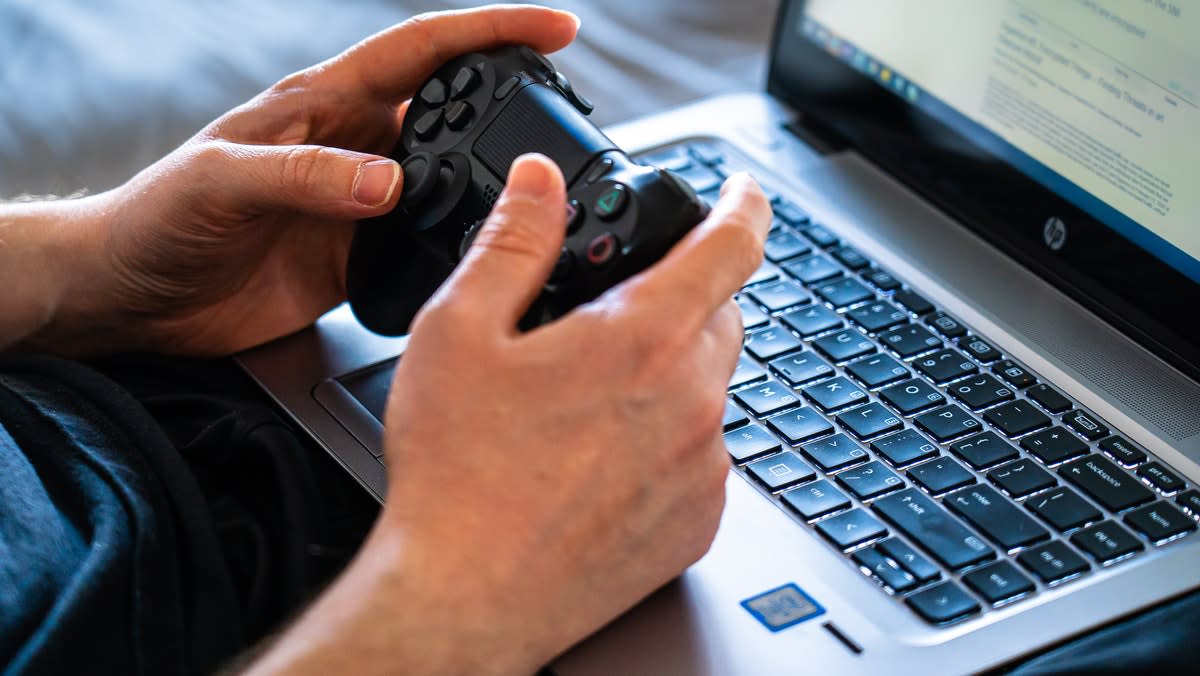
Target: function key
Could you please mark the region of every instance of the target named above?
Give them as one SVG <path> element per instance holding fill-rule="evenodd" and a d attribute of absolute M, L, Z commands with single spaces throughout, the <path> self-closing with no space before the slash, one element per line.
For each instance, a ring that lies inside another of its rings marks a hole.
<path fill-rule="evenodd" d="M 948 580 L 911 595 L 906 599 L 906 603 L 925 620 L 934 624 L 943 624 L 975 614 L 980 610 L 980 605 L 958 585 Z"/>
<path fill-rule="evenodd" d="M 840 548 L 844 550 L 887 535 L 887 529 L 879 520 L 864 510 L 856 508 L 818 522 L 815 528 L 824 536 Z"/>
<path fill-rule="evenodd" d="M 744 347 L 746 351 L 759 360 L 768 360 L 801 347 L 801 341 L 784 328 L 775 326 L 752 333 L 747 336 Z"/>
<path fill-rule="evenodd" d="M 869 388 L 875 388 L 909 377 L 910 373 L 902 364 L 889 355 L 879 354 L 851 362 L 845 366 L 847 372 L 864 384 Z"/>
<path fill-rule="evenodd" d="M 782 499 L 789 507 L 797 512 L 806 520 L 811 520 L 850 507 L 850 502 L 845 495 L 826 480 L 819 480 L 781 494 Z"/>
<path fill-rule="evenodd" d="M 1044 383 L 1040 383 L 1028 389 L 1026 393 L 1029 398 L 1051 413 L 1057 414 L 1072 408 L 1072 402 L 1056 390 Z"/>
<path fill-rule="evenodd" d="M 802 336 L 807 338 L 829 330 L 843 326 L 841 317 L 824 306 L 815 304 L 780 316 L 780 320 L 794 331 Z"/>
<path fill-rule="evenodd" d="M 1001 358 L 1002 354 L 989 343 L 976 336 L 967 336 L 959 340 L 958 346 L 983 364 L 988 364 Z"/>
<path fill-rule="evenodd" d="M 1176 501 L 1186 512 L 1194 517 L 1200 517 L 1200 491 L 1195 489 L 1191 489 L 1177 496 Z"/>
<path fill-rule="evenodd" d="M 918 416 L 913 420 L 917 426 L 931 435 L 941 443 L 979 430 L 980 423 L 958 405 L 950 404 Z"/>
<path fill-rule="evenodd" d="M 1070 538 L 1071 542 L 1084 551 L 1101 564 L 1126 556 L 1143 549 L 1141 542 L 1134 536 L 1116 523 L 1109 521 L 1105 521 L 1086 528 L 1078 532 Z"/>
<path fill-rule="evenodd" d="M 897 538 L 889 538 L 876 544 L 875 548 L 889 558 L 897 563 L 920 583 L 924 583 L 938 578 L 942 574 L 935 564 L 934 564 L 903 541 Z"/>
<path fill-rule="evenodd" d="M 952 396 L 974 410 L 979 410 L 1014 398 L 1014 394 L 1011 388 L 987 374 L 982 374 L 951 384 L 948 388 Z"/>
<path fill-rule="evenodd" d="M 838 280 L 819 285 L 814 289 L 816 294 L 836 308 L 841 308 L 874 298 L 874 293 L 867 287 L 853 278 L 843 278 Z"/>
<path fill-rule="evenodd" d="M 765 421 L 773 430 L 793 444 L 800 443 L 829 434 L 834 428 L 811 407 L 802 407 L 770 417 Z"/>
<path fill-rule="evenodd" d="M 1153 542 L 1157 543 L 1187 533 L 1196 529 L 1196 523 L 1182 512 L 1168 503 L 1159 502 L 1133 510 L 1124 516 L 1125 522 L 1144 535 Z"/>
<path fill-rule="evenodd" d="M 493 95 L 496 100 L 502 100 L 515 90 L 522 83 L 520 76 L 513 75 L 497 87 Z"/>
<path fill-rule="evenodd" d="M 1017 558 L 1018 562 L 1036 575 L 1046 584 L 1051 584 L 1087 571 L 1089 567 L 1086 561 L 1065 544 L 1059 541 L 1055 541 L 1024 551 Z"/>
<path fill-rule="evenodd" d="M 943 312 L 938 311 L 926 319 L 926 323 L 930 324 L 939 333 L 944 336 L 951 339 L 956 339 L 966 335 L 967 329 L 955 319 Z"/>
<path fill-rule="evenodd" d="M 1051 533 L 1006 498 L 989 486 L 980 485 L 964 489 L 946 497 L 943 502 L 949 509 L 967 520 L 1005 550 L 1026 546 L 1049 538 Z"/>
<path fill-rule="evenodd" d="M 1022 401 L 1016 401 L 988 410 L 983 414 L 986 421 L 1010 437 L 1014 437 L 1048 426 L 1051 421 L 1047 416 L 1028 402 Z"/>
<path fill-rule="evenodd" d="M 943 383 L 963 377 L 978 372 L 978 366 L 972 361 L 954 349 L 944 349 L 919 358 L 912 363 L 916 369 L 937 383 Z"/>
<path fill-rule="evenodd" d="M 1085 412 L 1080 410 L 1076 410 L 1064 415 L 1063 422 L 1082 436 L 1090 441 L 1093 441 L 1109 435 L 1109 429 L 1102 424 L 1092 416 Z"/>
<path fill-rule="evenodd" d="M 770 368 L 791 385 L 796 386 L 833 375 L 835 370 L 828 364 L 809 350 L 772 360 L 769 364 Z"/>
<path fill-rule="evenodd" d="M 1151 462 L 1140 467 L 1137 471 L 1138 475 L 1145 479 L 1153 486 L 1162 492 L 1170 494 L 1178 491 L 1186 487 L 1185 481 L 1158 462 Z"/>
<path fill-rule="evenodd" d="M 810 302 L 810 296 L 806 289 L 794 281 L 784 280 L 760 285 L 746 291 L 745 294 L 753 299 L 769 312 L 775 312 L 790 307 Z"/>
<path fill-rule="evenodd" d="M 814 224 L 801 229 L 802 234 L 819 247 L 823 248 L 827 248 L 835 246 L 839 244 L 839 239 L 823 226 Z"/>
<path fill-rule="evenodd" d="M 841 268 L 824 256 L 814 255 L 785 263 L 783 267 L 788 273 L 805 284 L 810 285 L 836 277 L 842 274 Z"/>
<path fill-rule="evenodd" d="M 839 433 L 822 440 L 806 444 L 801 447 L 802 453 L 825 471 L 832 471 L 863 462 L 869 459 L 866 451 L 844 434 Z"/>
<path fill-rule="evenodd" d="M 876 350 L 874 343 L 869 340 L 856 330 L 852 329 L 846 329 L 825 336 L 813 341 L 813 346 L 832 361 L 839 363 L 872 353 Z"/>
<path fill-rule="evenodd" d="M 1064 532 L 1102 519 L 1103 515 L 1093 506 L 1069 488 L 1059 487 L 1029 499 L 1024 505 L 1059 530 Z"/>
<path fill-rule="evenodd" d="M 896 562 L 888 558 L 877 549 L 873 547 L 860 549 L 851 556 L 857 564 L 868 571 L 868 573 L 896 592 L 903 592 L 915 587 L 917 583 L 914 577 L 906 571 Z"/>
<path fill-rule="evenodd" d="M 934 406 L 942 405 L 947 401 L 942 394 L 923 380 L 917 379 L 911 379 L 886 388 L 879 393 L 882 399 L 894 408 L 906 416 Z"/>
<path fill-rule="evenodd" d="M 810 220 L 810 215 L 793 203 L 784 199 L 778 199 L 773 206 L 775 216 L 791 225 L 796 226 L 806 223 Z"/>
<path fill-rule="evenodd" d="M 1020 443 L 1021 447 L 1028 451 L 1044 463 L 1050 465 L 1056 464 L 1087 453 L 1088 449 L 1087 445 L 1063 428 L 1056 426 L 1024 437 Z"/>
<path fill-rule="evenodd" d="M 867 395 L 856 385 L 844 377 L 840 377 L 807 387 L 802 390 L 805 396 L 818 405 L 822 410 L 827 412 L 867 402 Z"/>
<path fill-rule="evenodd" d="M 816 477 L 815 471 L 792 451 L 785 452 L 759 460 L 747 465 L 746 469 L 749 474 L 772 491 L 809 481 Z"/>
<path fill-rule="evenodd" d="M 812 250 L 809 244 L 790 231 L 782 230 L 768 237 L 764 245 L 764 254 L 767 259 L 776 262 L 802 255 L 809 254 Z"/>
<path fill-rule="evenodd" d="M 862 272 L 863 278 L 878 289 L 885 292 L 893 291 L 900 288 L 901 284 L 889 273 L 880 269 L 872 269 Z"/>
<path fill-rule="evenodd" d="M 1058 470 L 1060 475 L 1106 508 L 1112 511 L 1121 511 L 1151 501 L 1154 497 L 1154 493 L 1108 460 L 1095 454 L 1069 462 Z"/>
<path fill-rule="evenodd" d="M 749 419 L 745 412 L 739 407 L 735 405 L 730 401 L 727 400 L 723 417 L 723 431 L 728 431 L 734 429 L 747 422 Z"/>
<path fill-rule="evenodd" d="M 878 439 L 871 443 L 871 448 L 878 454 L 894 466 L 900 467 L 928 459 L 938 454 L 937 446 L 912 429 L 906 429 L 894 434 Z"/>
<path fill-rule="evenodd" d="M 755 304 L 746 298 L 739 298 L 737 302 L 739 308 L 741 311 L 743 329 L 751 329 L 761 327 L 769 322 L 769 316 L 765 313 Z"/>
<path fill-rule="evenodd" d="M 966 584 L 993 605 L 1031 593 L 1036 589 L 1033 582 L 1007 561 L 999 561 L 980 568 L 964 575 L 963 580 Z"/>
<path fill-rule="evenodd" d="M 950 451 L 964 460 L 975 469 L 982 469 L 1017 458 L 1019 454 L 1015 448 L 993 432 L 988 431 L 957 442 L 950 446 Z"/>
<path fill-rule="evenodd" d="M 1014 498 L 1019 498 L 1054 486 L 1056 482 L 1052 476 L 1030 459 L 1024 458 L 1014 462 L 994 468 L 988 475 L 989 480 Z"/>
<path fill-rule="evenodd" d="M 933 495 L 939 495 L 975 483 L 975 477 L 958 463 L 949 457 L 941 457 L 910 467 L 907 471 L 909 478 Z"/>
<path fill-rule="evenodd" d="M 920 316 L 927 314 L 933 311 L 936 308 L 924 298 L 911 289 L 903 289 L 898 291 L 893 295 L 893 299 L 911 313 Z"/>
<path fill-rule="evenodd" d="M 907 314 L 885 301 L 872 302 L 849 311 L 845 313 L 857 324 L 870 333 L 876 333 L 907 321 Z"/>
<path fill-rule="evenodd" d="M 744 354 L 739 356 L 739 360 L 731 377 L 729 383 L 729 389 L 734 389 L 760 380 L 766 378 L 766 371 L 753 360 Z"/>
<path fill-rule="evenodd" d="M 800 399 L 793 393 L 791 389 L 776 382 L 769 381 L 766 383 L 737 391 L 733 395 L 738 402 L 759 417 L 767 415 L 798 404 Z"/>
<path fill-rule="evenodd" d="M 1147 459 L 1146 453 L 1130 442 L 1120 436 L 1112 436 L 1100 441 L 1099 446 L 1105 454 L 1111 457 L 1126 467 L 1135 467 Z"/>
<path fill-rule="evenodd" d="M 898 430 L 903 426 L 899 418 L 880 403 L 872 403 L 842 413 L 835 417 L 839 424 L 860 439 L 867 439 Z"/>
<path fill-rule="evenodd" d="M 1004 360 L 993 366 L 993 372 L 995 373 L 1005 381 L 1017 388 L 1022 389 L 1036 383 L 1037 379 L 1025 369 L 1011 360 Z"/>
<path fill-rule="evenodd" d="M 871 266 L 871 261 L 855 249 L 848 246 L 841 246 L 830 251 L 835 258 L 852 271 L 858 271 L 867 268 Z"/>
<path fill-rule="evenodd" d="M 724 433 L 723 437 L 728 451 L 734 461 L 739 464 L 776 451 L 782 447 L 779 440 L 757 424 L 752 424 L 740 429 Z"/>

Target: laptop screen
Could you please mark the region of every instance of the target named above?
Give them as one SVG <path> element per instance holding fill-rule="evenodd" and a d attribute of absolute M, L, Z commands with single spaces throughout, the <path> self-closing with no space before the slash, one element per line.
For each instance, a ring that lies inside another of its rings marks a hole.
<path fill-rule="evenodd" d="M 1171 354 L 1194 361 L 1196 340 L 1187 333 L 1193 306 L 1180 301 L 1200 299 L 1200 113 L 1200 5 L 1192 0 L 972 0 L 921 0 L 812 0 L 788 3 L 781 12 L 772 66 L 771 89 L 797 107 L 818 135 L 827 131 L 840 142 L 857 147 L 988 237 L 1065 287 L 1119 314 Z M 1024 203 L 1003 206 L 1004 198 Z"/>

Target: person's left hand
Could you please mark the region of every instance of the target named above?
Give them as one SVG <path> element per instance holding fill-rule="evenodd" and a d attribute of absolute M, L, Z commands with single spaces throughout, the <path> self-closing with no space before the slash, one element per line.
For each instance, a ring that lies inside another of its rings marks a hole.
<path fill-rule="evenodd" d="M 99 215 L 88 237 L 98 254 L 77 272 L 76 292 L 66 298 L 92 328 L 101 323 L 106 329 L 90 333 L 89 351 L 136 348 L 195 355 L 228 354 L 303 328 L 345 298 L 345 264 L 355 221 L 391 211 L 401 192 L 402 173 L 395 162 L 379 155 L 394 147 L 407 102 L 437 66 L 459 54 L 509 43 L 527 44 L 545 54 L 560 49 L 573 40 L 578 24 L 572 14 L 537 7 L 499 6 L 475 10 L 423 15 L 377 35 L 330 60 L 286 78 L 247 103 L 219 118 L 174 152 L 113 191 L 85 200 Z"/>

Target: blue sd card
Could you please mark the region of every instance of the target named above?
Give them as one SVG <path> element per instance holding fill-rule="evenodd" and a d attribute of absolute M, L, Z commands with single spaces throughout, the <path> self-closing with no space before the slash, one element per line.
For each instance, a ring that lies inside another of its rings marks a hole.
<path fill-rule="evenodd" d="M 789 583 L 742 601 L 741 605 L 754 617 L 772 632 L 776 632 L 825 613 L 824 609 L 796 585 Z"/>

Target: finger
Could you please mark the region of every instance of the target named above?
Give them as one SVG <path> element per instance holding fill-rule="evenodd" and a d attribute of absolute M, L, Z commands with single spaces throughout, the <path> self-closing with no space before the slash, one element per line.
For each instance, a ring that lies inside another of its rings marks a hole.
<path fill-rule="evenodd" d="M 710 337 L 714 353 L 706 358 L 709 364 L 716 364 L 717 368 L 704 370 L 711 371 L 725 383 L 730 379 L 740 358 L 744 335 L 740 309 L 734 300 L 730 299 L 719 307 L 706 323 L 705 329 Z"/>
<path fill-rule="evenodd" d="M 557 260 L 565 234 L 566 206 L 565 185 L 561 172 L 553 162 L 541 155 L 526 155 L 517 159 L 511 167 L 507 185 L 478 233 L 460 265 L 438 293 L 439 300 L 453 298 L 455 303 L 471 303 L 479 311 L 473 315 L 488 318 L 506 331 L 515 331 L 517 322 L 540 292 Z"/>
<path fill-rule="evenodd" d="M 630 291 L 645 294 L 661 307 L 674 309 L 684 331 L 698 331 L 714 312 L 731 298 L 761 263 L 765 238 L 771 222 L 772 213 L 769 202 L 757 184 L 748 174 L 741 173 L 730 177 L 723 186 L 721 197 L 708 217 L 673 247 L 663 259 L 632 281 Z"/>
<path fill-rule="evenodd" d="M 452 58 L 461 54 L 507 44 L 525 44 L 542 53 L 549 53 L 563 48 L 573 40 L 579 25 L 578 18 L 569 12 L 525 5 L 511 5 L 424 14 L 399 24 L 360 43 L 332 60 L 322 76 L 349 78 L 360 83 L 373 96 L 392 101 L 409 98 L 433 71 Z"/>
<path fill-rule="evenodd" d="M 208 177 L 204 189 L 209 199 L 218 194 L 223 201 L 232 200 L 235 209 L 250 211 L 276 209 L 303 212 L 329 218 L 358 219 L 386 213 L 393 209 L 401 191 L 403 175 L 397 162 L 379 156 L 320 146 L 264 146 L 214 142 L 205 144 L 196 152 L 195 161 L 202 163 L 202 175 Z"/>

